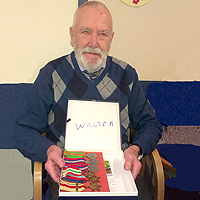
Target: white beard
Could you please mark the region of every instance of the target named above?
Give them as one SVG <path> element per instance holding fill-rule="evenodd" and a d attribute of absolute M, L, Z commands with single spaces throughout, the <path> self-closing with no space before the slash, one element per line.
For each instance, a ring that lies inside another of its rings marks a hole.
<path fill-rule="evenodd" d="M 74 49 L 76 58 L 78 62 L 79 63 L 90 73 L 92 73 L 99 70 L 106 65 L 106 61 L 108 52 L 104 53 L 98 48 L 88 47 L 85 48 L 80 50 L 76 45 L 74 45 Z M 86 52 L 90 53 L 94 53 L 99 55 L 100 57 L 97 61 L 96 63 L 92 63 L 89 61 L 85 59 L 84 54 Z"/>

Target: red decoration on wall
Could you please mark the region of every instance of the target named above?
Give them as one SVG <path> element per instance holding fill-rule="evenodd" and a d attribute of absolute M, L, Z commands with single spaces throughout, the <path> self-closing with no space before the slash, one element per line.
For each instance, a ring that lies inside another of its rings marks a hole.
<path fill-rule="evenodd" d="M 150 1 L 151 0 L 123 0 L 121 1 L 128 5 L 135 7 L 139 7 L 143 5 L 144 5 Z"/>
<path fill-rule="evenodd" d="M 141 0 L 133 0 L 133 3 L 138 4 L 138 2 Z"/>

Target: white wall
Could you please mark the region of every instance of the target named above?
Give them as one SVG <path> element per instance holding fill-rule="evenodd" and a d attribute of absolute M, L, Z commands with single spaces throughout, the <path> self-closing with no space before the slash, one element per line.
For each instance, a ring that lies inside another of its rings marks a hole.
<path fill-rule="evenodd" d="M 200 80 L 200 11 L 199 13 L 200 5 L 200 0 L 195 0 L 191 1 L 185 0 L 153 0 L 141 7 L 132 7 L 125 4 L 120 0 L 99 0 L 104 3 L 105 3 L 111 12 L 113 17 L 115 34 L 112 48 L 110 54 L 125 60 L 137 69 L 140 79 L 145 80 Z"/>
<path fill-rule="evenodd" d="M 33 82 L 38 74 L 40 68 L 44 66 L 49 61 L 55 58 L 66 54 L 72 50 L 71 46 L 69 44 L 69 27 L 71 26 L 74 12 L 78 6 L 78 0 L 16 0 L 0 0 L 0 73 L 0 83 L 27 82 Z"/>
<path fill-rule="evenodd" d="M 114 21 L 114 28 L 115 34 L 110 54 L 127 62 L 137 69 L 140 80 L 200 80 L 200 0 L 195 0 L 191 1 L 185 0 L 170 0 L 166 1 L 160 0 L 152 0 L 144 6 L 136 8 L 126 5 L 120 0 L 99 0 L 105 3 L 112 13 Z M 0 0 L 0 83 L 33 82 L 37 75 L 40 68 L 44 66 L 47 62 L 55 58 L 63 55 L 69 53 L 72 49 L 69 43 L 69 26 L 71 26 L 74 12 L 78 5 L 78 0 Z"/>

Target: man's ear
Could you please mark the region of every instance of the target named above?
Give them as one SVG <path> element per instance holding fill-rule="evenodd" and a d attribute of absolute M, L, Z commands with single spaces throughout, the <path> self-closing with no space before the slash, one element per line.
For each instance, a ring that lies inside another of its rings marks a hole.
<path fill-rule="evenodd" d="M 113 32 L 110 39 L 109 46 L 109 50 L 108 48 L 109 52 L 111 48 L 111 44 L 114 36 L 114 32 Z"/>
<path fill-rule="evenodd" d="M 73 27 L 70 27 L 69 31 L 70 35 L 70 39 L 71 37 L 70 42 L 70 43 L 73 48 L 74 44 L 74 38 Z"/>
<path fill-rule="evenodd" d="M 113 31 L 111 38 L 111 43 L 112 41 L 114 36 L 114 32 Z"/>

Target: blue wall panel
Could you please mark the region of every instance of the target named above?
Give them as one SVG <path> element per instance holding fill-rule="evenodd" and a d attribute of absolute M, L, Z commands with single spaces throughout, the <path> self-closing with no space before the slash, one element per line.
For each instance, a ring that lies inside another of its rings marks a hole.
<path fill-rule="evenodd" d="M 89 1 L 87 0 L 78 0 L 78 6 L 82 5 L 83 3 Z"/>

